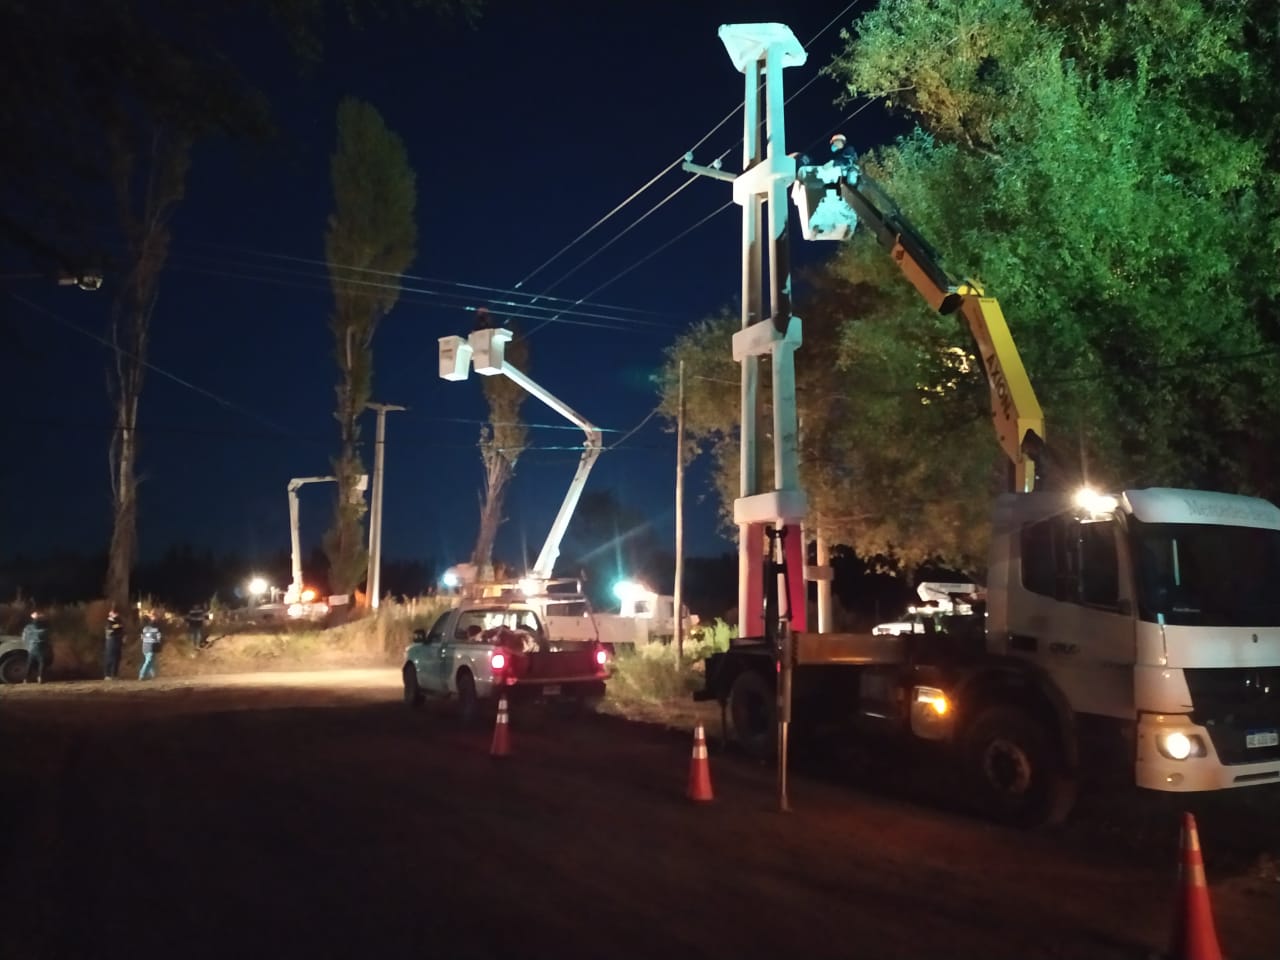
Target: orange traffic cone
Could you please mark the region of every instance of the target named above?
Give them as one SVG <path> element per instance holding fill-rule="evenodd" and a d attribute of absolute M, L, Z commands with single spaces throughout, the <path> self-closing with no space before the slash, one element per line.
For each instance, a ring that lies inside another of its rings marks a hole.
<path fill-rule="evenodd" d="M 491 747 L 491 756 L 498 757 L 504 757 L 510 755 L 510 740 L 508 706 L 504 695 L 499 701 L 493 739 Z"/>
<path fill-rule="evenodd" d="M 687 794 L 689 799 L 699 802 L 710 802 L 713 798 L 704 728 L 700 723 L 695 730 Z"/>
<path fill-rule="evenodd" d="M 1222 960 L 1222 954 L 1217 937 L 1209 899 L 1202 854 L 1195 819 L 1191 812 L 1184 812 L 1180 844 L 1179 887 L 1174 930 L 1169 953 L 1170 960 Z"/>

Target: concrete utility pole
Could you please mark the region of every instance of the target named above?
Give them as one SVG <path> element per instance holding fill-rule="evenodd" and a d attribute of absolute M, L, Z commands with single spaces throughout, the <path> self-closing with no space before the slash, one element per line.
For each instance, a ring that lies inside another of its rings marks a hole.
<path fill-rule="evenodd" d="M 738 621 L 740 637 L 761 637 L 775 645 L 779 677 L 777 691 L 779 808 L 788 812 L 787 774 L 793 632 L 806 630 L 807 604 L 803 570 L 805 553 L 801 529 L 808 503 L 799 481 L 798 426 L 794 355 L 802 343 L 801 322 L 792 312 L 788 227 L 789 216 L 788 191 L 796 178 L 796 159 L 786 153 L 782 72 L 785 67 L 805 64 L 808 55 L 788 26 L 778 23 L 723 24 L 717 31 L 733 63 L 745 78 L 743 172 L 732 179 L 733 200 L 743 207 L 741 329 L 733 336 L 732 355 L 741 365 L 740 494 L 734 503 L 734 519 L 739 531 Z M 758 440 L 760 411 L 760 357 L 770 357 L 773 455 L 773 482 L 770 490 L 763 480 Z M 720 169 L 697 166 L 687 159 L 683 169 L 721 179 L 729 179 Z M 778 570 L 785 564 L 786 576 L 765 587 L 765 572 Z M 766 276 L 769 301 L 766 315 L 764 299 Z M 781 557 L 775 552 L 774 540 L 781 540 Z"/>
<path fill-rule="evenodd" d="M 385 416 L 388 411 L 405 411 L 407 407 L 391 404 L 368 402 L 365 407 L 377 413 L 374 474 L 370 516 L 369 564 L 366 582 L 371 609 L 377 611 L 380 600 L 380 579 L 383 507 L 383 482 L 385 443 Z"/>
<path fill-rule="evenodd" d="M 807 506 L 798 471 L 798 437 L 794 353 L 802 344 L 801 319 L 792 315 L 788 230 L 789 208 L 787 192 L 796 178 L 796 160 L 786 154 L 782 70 L 806 62 L 807 54 L 789 27 L 776 22 L 721 25 L 718 33 L 732 61 L 745 78 L 743 173 L 735 177 L 721 170 L 685 162 L 685 170 L 733 182 L 733 200 L 743 207 L 742 252 L 742 329 L 733 336 L 733 357 L 741 363 L 741 410 L 740 497 L 734 502 L 734 518 L 739 530 L 738 618 L 740 636 L 774 636 L 778 624 L 765 624 L 763 588 L 766 527 L 785 528 L 784 557 L 789 572 L 790 592 L 782 597 L 777 610 L 793 631 L 805 631 L 806 607 L 803 573 L 804 552 L 800 528 Z M 763 489 L 758 441 L 760 357 L 771 358 L 774 473 L 772 489 Z M 767 315 L 764 302 L 766 275 L 769 299 Z"/>

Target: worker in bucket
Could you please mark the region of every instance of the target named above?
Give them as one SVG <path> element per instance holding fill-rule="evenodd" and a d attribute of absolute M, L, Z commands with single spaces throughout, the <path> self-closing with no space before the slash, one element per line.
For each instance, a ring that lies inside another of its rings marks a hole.
<path fill-rule="evenodd" d="M 24 682 L 30 682 L 34 674 L 37 683 L 43 683 L 43 674 L 49 654 L 50 634 L 48 624 L 42 611 L 36 610 L 31 613 L 31 620 L 24 628 L 22 638 L 28 654 L 27 673 Z"/>
<path fill-rule="evenodd" d="M 144 658 L 139 673 L 139 680 L 154 679 L 156 675 L 155 659 L 159 651 L 163 641 L 162 633 L 153 615 L 148 615 L 144 620 L 141 635 L 142 649 Z"/>
<path fill-rule="evenodd" d="M 853 168 L 856 161 L 856 153 L 847 144 L 847 139 L 843 133 L 835 133 L 830 140 L 831 159 L 847 171 Z"/>
<path fill-rule="evenodd" d="M 117 678 L 125 633 L 123 622 L 118 611 L 113 608 L 108 612 L 104 635 L 104 679 L 109 681 Z"/>

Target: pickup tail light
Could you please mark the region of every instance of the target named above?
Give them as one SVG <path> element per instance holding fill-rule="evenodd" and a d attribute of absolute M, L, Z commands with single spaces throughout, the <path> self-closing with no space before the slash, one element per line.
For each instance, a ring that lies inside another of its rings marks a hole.
<path fill-rule="evenodd" d="M 506 655 L 500 652 L 492 653 L 490 660 L 492 669 L 496 671 L 504 669 L 507 661 Z"/>
<path fill-rule="evenodd" d="M 596 665 L 602 666 L 606 665 L 608 660 L 608 653 L 603 649 L 597 649 L 595 656 Z"/>

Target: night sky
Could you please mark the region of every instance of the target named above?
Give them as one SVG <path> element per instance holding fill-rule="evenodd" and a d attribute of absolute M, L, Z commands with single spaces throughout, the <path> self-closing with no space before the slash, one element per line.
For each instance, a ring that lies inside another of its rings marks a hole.
<path fill-rule="evenodd" d="M 491 0 L 475 31 L 424 16 L 329 37 L 325 61 L 305 78 L 291 61 L 263 62 L 259 73 L 282 133 L 275 145 L 205 144 L 196 153 L 154 319 L 150 361 L 173 378 L 151 370 L 141 401 L 140 550 L 145 560 L 178 542 L 258 556 L 288 549 L 286 482 L 292 477 L 327 474 L 338 447 L 323 235 L 332 204 L 329 174 L 337 102 L 347 93 L 371 102 L 405 141 L 418 181 L 419 252 L 400 300 L 375 339 L 374 399 L 411 408 L 388 417 L 384 559 L 466 560 L 475 539 L 481 472 L 475 441 L 486 410 L 478 377 L 454 384 L 437 378 L 437 337 L 471 330 L 470 304 L 504 315 L 508 290 L 687 150 L 741 103 L 743 82 L 716 35 L 721 23 L 775 20 L 789 24 L 803 44 L 837 19 L 810 47 L 809 63 L 784 73 L 789 95 L 827 66 L 857 8 L 842 0 L 794 2 L 667 2 L 607 5 Z M 574 299 L 607 284 L 564 318 L 602 326 L 518 319 L 530 337 L 532 377 L 606 431 L 606 446 L 640 423 L 658 402 L 652 378 L 667 344 L 688 324 L 738 298 L 740 279 L 740 208 L 734 205 L 614 283 L 614 277 L 731 199 L 729 184 L 701 178 L 599 255 L 582 262 L 687 179 L 677 167 L 580 244 L 528 279 L 524 290 Z M 90 336 L 106 333 L 112 279 L 91 294 L 34 280 L 6 287 L 38 309 L 11 302 L 18 360 L 7 364 L 5 389 L 12 397 L 0 522 L 2 554 L 105 550 L 109 537 L 107 351 Z M 523 412 L 535 429 L 510 491 L 497 554 L 508 561 L 536 555 L 574 470 L 583 434 L 532 399 Z M 674 438 L 655 418 L 599 460 L 587 485 L 645 513 L 662 542 L 673 543 Z M 841 127 L 860 151 L 884 138 L 870 110 L 842 125 L 857 104 L 836 105 L 837 83 L 820 76 L 788 106 L 788 151 L 814 150 Z M 705 460 L 691 469 L 685 509 L 689 553 L 706 555 L 731 548 L 720 536 Z M 304 487 L 301 506 L 304 551 L 316 546 L 332 515 L 333 486 Z M 726 169 L 741 168 L 741 114 L 735 115 L 696 152 L 703 163 L 728 150 Z M 802 242 L 793 215 L 793 244 L 799 264 L 829 255 L 831 248 Z M 374 417 L 364 418 L 365 457 L 371 466 Z"/>

